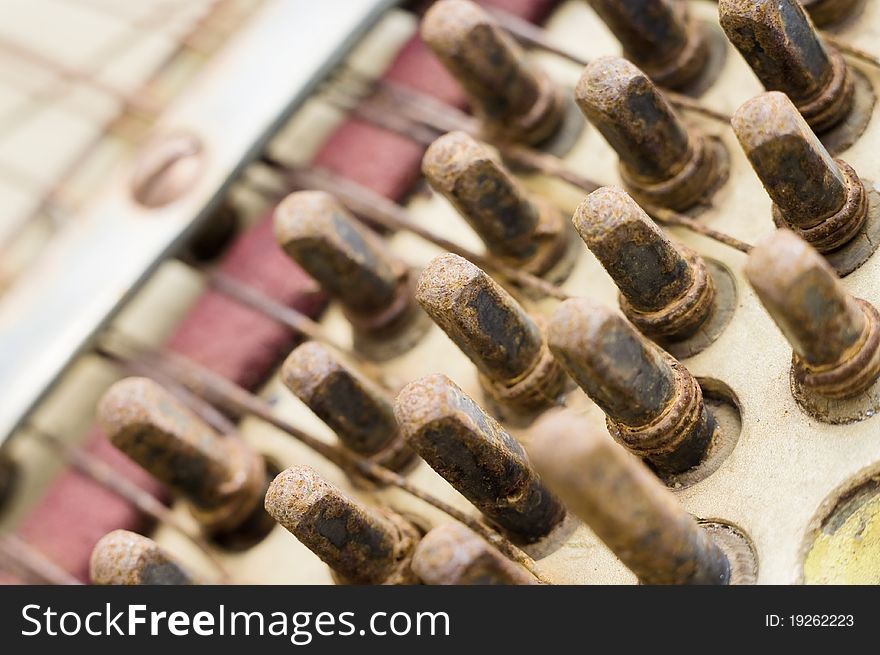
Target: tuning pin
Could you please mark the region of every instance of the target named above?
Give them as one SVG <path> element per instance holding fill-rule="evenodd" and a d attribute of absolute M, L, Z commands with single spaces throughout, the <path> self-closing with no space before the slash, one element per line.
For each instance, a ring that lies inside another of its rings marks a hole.
<path fill-rule="evenodd" d="M 416 298 L 426 312 L 475 365 L 479 371 L 481 383 L 490 395 L 503 404 L 522 410 L 538 410 L 553 405 L 563 390 L 565 382 L 564 374 L 549 352 L 540 328 L 514 299 L 486 273 L 464 258 L 448 253 L 434 258 L 423 271 L 418 282 Z"/>
<path fill-rule="evenodd" d="M 298 346 L 288 357 L 281 368 L 281 381 L 325 423 L 334 431 L 344 446 L 361 455 L 373 458 L 379 463 L 396 470 L 404 469 L 414 461 L 415 455 L 400 436 L 391 401 L 380 388 L 340 361 L 338 357 L 322 344 L 311 341 Z"/>
<path fill-rule="evenodd" d="M 861 4 L 861 0 L 800 0 L 800 3 L 808 13 L 813 23 L 818 27 L 827 27 L 839 23 L 853 15 L 855 11 Z"/>
<path fill-rule="evenodd" d="M 529 451 L 541 473 L 572 513 L 584 522 L 644 584 L 727 584 L 730 579 L 730 562 L 712 539 L 679 504 L 671 492 L 641 463 L 597 430 L 583 430 L 583 424 L 564 412 L 554 412 L 543 417 L 537 424 Z"/>
<path fill-rule="evenodd" d="M 645 457 L 660 470 L 676 473 L 690 469 L 701 461 L 716 428 L 715 420 L 705 407 L 701 388 L 693 376 L 677 361 L 639 333 L 619 315 L 604 307 L 583 299 L 571 299 L 561 303 L 553 314 L 548 331 L 548 342 L 553 353 L 574 380 L 606 414 L 608 429 L 612 436 L 634 454 Z"/>
<path fill-rule="evenodd" d="M 90 562 L 90 577 L 94 585 L 187 585 L 198 584 L 197 580 L 151 539 L 126 530 L 115 530 L 102 537 L 93 549 Z"/>
<path fill-rule="evenodd" d="M 412 299 L 412 280 L 409 268 L 389 251 L 380 237 L 352 217 L 331 194 L 319 191 L 300 191 L 289 195 L 276 207 L 274 221 L 276 239 L 285 252 L 318 281 L 324 291 L 339 302 L 355 329 L 356 344 L 367 354 L 380 358 L 378 347 L 368 347 L 375 340 L 389 349 L 387 357 L 409 348 L 422 333 L 415 331 L 418 312 Z M 390 344 L 391 340 L 399 341 L 398 348 Z"/>
<path fill-rule="evenodd" d="M 600 57 L 585 68 L 576 88 L 576 100 L 582 112 L 618 154 L 620 175 L 627 190 L 642 204 L 684 210 L 705 201 L 726 175 L 725 164 L 718 146 L 695 131 L 690 135 L 667 101 L 645 73 L 626 60 L 615 57 Z"/>
<path fill-rule="evenodd" d="M 840 159 L 834 161 L 787 96 L 778 92 L 769 92 L 751 99 L 738 109 L 732 120 L 734 131 L 749 160 L 774 203 L 774 216 L 779 224 L 787 225 L 820 252 L 827 253 L 849 243 L 864 225 L 868 214 L 868 203 L 865 187 L 853 169 Z"/>
<path fill-rule="evenodd" d="M 412 564 L 413 570 L 423 583 L 433 585 L 539 585 L 537 579 L 520 566 L 511 561 L 493 546 L 462 524 L 444 524 L 433 529 L 424 536 L 415 551 Z"/>
<path fill-rule="evenodd" d="M 112 444 L 166 485 L 189 501 L 194 515 L 206 530 L 213 534 L 231 536 L 243 531 L 261 538 L 272 528 L 272 522 L 263 511 L 261 502 L 267 485 L 265 461 L 236 436 L 221 436 L 158 384 L 150 379 L 133 377 L 116 382 L 105 392 L 98 405 L 98 419 Z"/>
<path fill-rule="evenodd" d="M 415 582 L 411 569 L 412 553 L 419 536 L 415 528 L 406 520 L 392 511 L 378 508 L 367 509 L 345 495 L 337 488 L 324 480 L 309 466 L 296 465 L 280 473 L 271 484 L 265 498 L 265 508 L 278 522 L 331 568 L 340 582 L 348 584 L 407 584 Z"/>
<path fill-rule="evenodd" d="M 719 0 L 720 23 L 729 39 L 740 52 L 767 90 L 782 92 L 789 96 L 812 129 L 819 133 L 836 125 L 848 116 L 853 106 L 854 88 L 852 76 L 842 55 L 835 49 L 823 43 L 798 0 Z"/>
<path fill-rule="evenodd" d="M 880 315 L 873 305 L 849 294 L 825 260 L 805 242 L 792 232 L 782 229 L 758 243 L 750 253 L 745 272 L 761 301 L 790 343 L 794 351 L 792 366 L 795 378 L 801 385 L 829 398 L 845 398 L 858 395 L 872 385 L 880 375 Z"/>
<path fill-rule="evenodd" d="M 529 63 L 519 47 L 484 10 L 474 3 L 464 0 L 442 0 L 432 5 L 425 15 L 421 25 L 421 37 L 464 89 L 474 113 L 481 119 L 484 133 L 490 141 L 508 141 L 535 144 L 545 141 L 555 134 L 563 123 L 564 103 L 562 95 L 543 71 Z"/>
<path fill-rule="evenodd" d="M 489 253 L 508 263 L 538 275 L 558 271 L 560 263 L 570 251 L 570 232 L 562 213 L 553 205 L 540 197 L 528 194 L 493 156 L 488 149 L 463 132 L 452 132 L 438 138 L 427 150 L 422 161 L 423 172 L 433 188 L 447 198 L 483 240 Z M 565 277 L 567 270 L 560 275 L 550 277 Z"/>
<path fill-rule="evenodd" d="M 520 444 L 446 376 L 438 374 L 424 377 L 409 384 L 399 394 L 395 403 L 395 414 L 407 441 L 426 462 L 485 515 L 519 540 L 533 542 L 547 535 L 564 517 L 564 510 L 555 497 L 546 490 L 531 466 Z"/>
<path fill-rule="evenodd" d="M 689 15 L 687 3 L 668 0 L 587 0 L 590 5 L 621 43 L 625 57 L 646 72 L 656 84 L 673 89 L 680 89 L 689 85 L 703 72 L 708 56 L 708 50 L 704 34 L 698 23 Z"/>
<path fill-rule="evenodd" d="M 603 187 L 590 194 L 575 211 L 573 222 L 582 239 L 613 279 L 620 290 L 620 306 L 625 315 L 641 332 L 654 339 L 680 340 L 693 334 L 711 314 L 714 308 L 715 286 L 702 258 L 691 250 L 673 244 L 663 232 L 623 190 L 615 187 Z"/>

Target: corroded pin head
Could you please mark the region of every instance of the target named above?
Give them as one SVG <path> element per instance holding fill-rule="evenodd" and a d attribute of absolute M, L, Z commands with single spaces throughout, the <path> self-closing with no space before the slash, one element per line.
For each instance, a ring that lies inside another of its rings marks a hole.
<path fill-rule="evenodd" d="M 625 57 L 647 72 L 657 85 L 675 89 L 686 87 L 700 75 L 708 58 L 708 50 L 704 34 L 698 23 L 690 17 L 686 3 L 664 0 L 587 0 L 590 5 L 621 43 Z"/>
<path fill-rule="evenodd" d="M 700 462 L 715 430 L 715 420 L 704 406 L 701 388 L 691 374 L 678 362 L 640 334 L 617 313 L 585 299 L 569 299 L 558 306 L 550 322 L 548 336 L 550 349 L 569 374 L 605 413 L 611 435 L 632 452 L 648 459 L 663 471 L 682 472 Z"/>
<path fill-rule="evenodd" d="M 303 343 L 288 356 L 281 369 L 281 379 L 288 388 L 335 432 L 344 446 L 359 454 L 376 458 L 387 467 L 400 468 L 413 461 L 414 454 L 401 439 L 390 399 L 384 391 L 342 361 L 326 346 L 313 341 Z"/>
<path fill-rule="evenodd" d="M 537 579 L 520 566 L 511 561 L 493 546 L 462 524 L 450 523 L 435 527 L 423 537 L 416 549 L 413 559 L 413 570 L 423 583 L 433 585 L 538 585 Z"/>
<path fill-rule="evenodd" d="M 93 549 L 90 562 L 90 577 L 93 584 L 100 585 L 183 585 L 198 584 L 197 580 L 181 565 L 151 539 L 126 530 L 115 530 L 102 537 Z"/>
<path fill-rule="evenodd" d="M 416 530 L 409 522 L 390 510 L 368 509 L 358 504 L 320 476 L 308 466 L 296 465 L 280 473 L 271 484 L 265 498 L 265 508 L 280 524 L 333 569 L 343 582 L 354 584 L 402 584 L 415 582 L 410 567 L 412 552 L 418 538 Z"/>
<path fill-rule="evenodd" d="M 422 20 L 421 37 L 465 90 L 474 113 L 482 119 L 484 131 L 491 140 L 511 141 L 535 144 L 550 138 L 562 124 L 564 105 L 561 94 L 543 71 L 529 63 L 519 47 L 484 10 L 474 3 L 466 0 L 442 0 L 433 4 Z"/>
<path fill-rule="evenodd" d="M 191 503 L 196 517 L 207 530 L 216 533 L 232 533 L 241 527 L 256 525 L 255 516 L 262 516 L 261 499 L 267 485 L 264 461 L 237 437 L 220 435 L 158 384 L 147 378 L 131 377 L 117 382 L 106 391 L 98 405 L 98 419 L 112 444 Z"/>
<path fill-rule="evenodd" d="M 323 289 L 355 314 L 368 316 L 383 312 L 395 302 L 401 281 L 406 275 L 406 267 L 390 253 L 377 235 L 356 221 L 330 194 L 319 191 L 300 191 L 288 195 L 275 211 L 275 231 L 277 240 L 283 249 L 320 283 Z"/>
<path fill-rule="evenodd" d="M 841 122 L 852 109 L 854 93 L 853 81 L 845 60 L 839 52 L 823 44 L 798 0 L 719 0 L 720 23 L 729 38 L 749 64 L 766 89 L 783 92 L 791 98 L 812 128 L 819 133 Z"/>
<path fill-rule="evenodd" d="M 791 344 L 795 354 L 793 365 L 795 377 L 800 383 L 822 395 L 833 398 L 842 398 L 857 395 L 872 385 L 880 375 L 880 315 L 869 302 L 851 297 L 826 261 L 804 241 L 788 230 L 779 230 L 757 244 L 750 254 L 745 271 L 749 280 L 768 312 Z"/>
<path fill-rule="evenodd" d="M 557 265 L 567 252 L 570 241 L 563 216 L 557 208 L 540 198 L 526 193 L 488 149 L 463 132 L 452 132 L 438 138 L 427 150 L 422 161 L 423 172 L 433 188 L 447 198 L 484 241 L 487 249 L 494 256 L 539 275 L 547 273 Z"/>
<path fill-rule="evenodd" d="M 534 439 L 529 449 L 538 469 L 569 510 L 587 525 L 644 584 L 728 584 L 730 577 L 730 564 L 722 551 L 679 504 L 671 492 L 643 465 L 597 429 L 585 430 L 582 422 L 566 412 L 554 412 L 543 416 L 535 426 Z"/>
<path fill-rule="evenodd" d="M 511 534 L 524 541 L 531 542 L 546 536 L 564 517 L 564 511 L 556 498 L 547 491 L 532 468 L 520 444 L 445 375 L 430 375 L 408 384 L 399 394 L 395 403 L 395 414 L 407 441 L 431 466 L 485 515 Z"/>
<path fill-rule="evenodd" d="M 584 70 L 575 91 L 577 103 L 585 116 L 600 132 L 620 157 L 620 173 L 627 190 L 641 203 L 676 209 L 686 209 L 704 200 L 722 180 L 725 174 L 718 147 L 697 133 L 690 135 L 667 101 L 645 73 L 626 60 L 615 57 L 601 57 L 591 62 Z"/>
<path fill-rule="evenodd" d="M 462 257 L 448 253 L 434 258 L 421 273 L 415 296 L 426 312 L 478 368 L 484 386 L 490 394 L 501 402 L 527 409 L 540 409 L 553 403 L 564 387 L 564 376 L 547 350 L 540 328 L 514 299 L 484 271 Z"/>
<path fill-rule="evenodd" d="M 692 334 L 701 326 L 712 312 L 715 295 L 715 286 L 703 260 L 696 253 L 672 243 L 660 229 L 624 190 L 614 187 L 603 187 L 590 194 L 575 211 L 573 222 L 581 238 L 613 279 L 621 292 L 620 305 L 627 318 L 650 338 L 682 339 Z"/>
<path fill-rule="evenodd" d="M 843 161 L 833 159 L 787 96 L 778 92 L 769 92 L 753 98 L 742 105 L 732 118 L 732 126 L 745 153 L 774 203 L 774 210 L 778 219 L 796 231 L 821 252 L 829 252 L 846 244 L 857 234 L 866 221 L 868 210 L 865 188 L 855 171 Z"/>

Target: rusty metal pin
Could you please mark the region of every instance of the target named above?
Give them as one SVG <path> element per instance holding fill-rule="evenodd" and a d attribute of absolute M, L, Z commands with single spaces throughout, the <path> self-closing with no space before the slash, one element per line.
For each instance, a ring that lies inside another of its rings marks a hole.
<path fill-rule="evenodd" d="M 516 42 L 498 26 L 495 20 L 475 3 L 464 0 L 442 0 L 432 5 L 423 18 L 421 26 L 421 37 L 465 90 L 474 113 L 481 119 L 483 129 L 489 140 L 509 141 L 535 144 L 547 140 L 559 129 L 564 115 L 564 103 L 561 93 L 543 71 L 529 62 Z"/>
<path fill-rule="evenodd" d="M 779 92 L 768 92 L 749 100 L 738 109 L 731 122 L 740 144 L 774 204 L 774 215 L 777 222 L 788 226 L 821 252 L 826 253 L 848 244 L 864 225 L 868 214 L 868 202 L 865 187 L 853 169 L 843 161 L 833 159 L 787 96 Z"/>
<path fill-rule="evenodd" d="M 781 229 L 757 244 L 750 255 L 745 269 L 746 275 L 765 307 L 793 348 L 793 374 L 799 383 L 821 395 L 832 398 L 844 398 L 857 395 L 872 385 L 880 375 L 880 316 L 874 306 L 849 294 L 825 260 L 804 241 L 791 231 Z"/>
<path fill-rule="evenodd" d="M 795 0 L 719 0 L 720 24 L 730 40 L 740 52 L 767 90 L 783 92 L 790 97 L 813 130 L 822 132 L 841 122 L 853 107 L 854 85 L 851 74 L 841 52 L 823 43 L 799 2 Z"/>
<path fill-rule="evenodd" d="M 586 0 L 620 42 L 623 48 L 624 56 L 645 71 L 656 84 L 674 89 L 684 88 L 700 75 L 708 59 L 708 50 L 704 35 L 696 21 L 691 18 L 686 2 L 669 0 Z"/>
<path fill-rule="evenodd" d="M 572 513 L 584 522 L 644 584 L 727 584 L 730 580 L 730 562 L 712 539 L 679 504 L 671 492 L 641 463 L 596 429 L 584 430 L 583 423 L 562 412 L 546 415 L 536 424 L 535 437 L 529 449 L 538 469 Z"/>
<path fill-rule="evenodd" d="M 330 194 L 320 191 L 299 191 L 289 195 L 276 207 L 274 222 L 276 239 L 285 252 L 318 281 L 325 292 L 340 302 L 357 333 L 388 339 L 409 327 L 415 317 L 409 268 L 390 251 L 379 236 L 361 224 Z"/>
<path fill-rule="evenodd" d="M 626 188 L 640 203 L 683 210 L 705 200 L 726 174 L 718 147 L 696 131 L 690 135 L 668 102 L 645 73 L 626 60 L 616 57 L 601 57 L 590 63 L 583 72 L 575 91 L 577 102 L 583 114 L 599 131 L 619 156 L 621 177 Z"/>
<path fill-rule="evenodd" d="M 416 294 L 417 300 L 433 320 L 477 367 L 482 385 L 498 401 L 518 408 L 534 410 L 552 405 L 564 388 L 565 376 L 547 349 L 540 327 L 508 293 L 481 269 L 462 257 L 448 253 L 434 258 L 424 269 L 419 279 Z"/>
<path fill-rule="evenodd" d="M 426 585 L 538 585 L 537 579 L 520 566 L 511 561 L 493 546 L 465 526 L 457 523 L 439 525 L 424 536 L 416 548 L 412 564 L 413 571 Z"/>
<path fill-rule="evenodd" d="M 418 533 L 410 523 L 390 510 L 368 509 L 358 504 L 320 476 L 308 466 L 296 465 L 280 473 L 271 484 L 265 498 L 265 508 L 280 524 L 328 565 L 345 584 L 402 584 L 415 582 L 410 566 L 412 551 L 418 539 Z"/>
<path fill-rule="evenodd" d="M 437 374 L 421 378 L 407 385 L 399 394 L 395 403 L 395 414 L 407 441 L 422 458 L 486 516 L 512 535 L 525 542 L 533 542 L 547 535 L 564 517 L 564 511 L 558 500 L 548 492 L 531 466 L 521 445 L 445 375 Z"/>
<path fill-rule="evenodd" d="M 400 436 L 391 401 L 384 391 L 348 366 L 342 363 L 338 357 L 324 345 L 314 341 L 303 343 L 288 356 L 281 369 L 281 381 L 323 421 L 333 430 L 345 446 L 358 454 L 375 458 L 384 465 L 397 470 L 413 462 L 414 455 Z"/>
<path fill-rule="evenodd" d="M 480 236 L 492 255 L 535 274 L 541 275 L 553 270 L 568 251 L 571 242 L 564 218 L 558 208 L 540 197 L 527 193 L 493 155 L 490 151 L 464 132 L 451 132 L 435 140 L 427 150 L 422 161 L 422 170 L 433 188 L 444 195 Z"/>
<path fill-rule="evenodd" d="M 575 211 L 573 222 L 582 239 L 613 279 L 620 291 L 620 306 L 627 318 L 650 338 L 681 339 L 691 335 L 701 326 L 712 312 L 716 286 L 702 258 L 691 250 L 675 245 L 625 191 L 616 187 L 603 187 L 590 194 Z"/>
<path fill-rule="evenodd" d="M 154 541 L 136 533 L 121 529 L 110 532 L 99 540 L 92 551 L 90 562 L 90 577 L 93 584 L 102 585 L 185 585 L 198 584 L 197 580 L 180 564 Z"/>
<path fill-rule="evenodd" d="M 813 23 L 818 27 L 826 27 L 838 23 L 851 16 L 854 12 L 861 4 L 863 0 L 800 0 L 800 2 L 809 15 Z"/>
<path fill-rule="evenodd" d="M 572 299 L 561 303 L 553 314 L 548 331 L 549 348 L 569 374 L 606 415 L 608 430 L 614 438 L 632 452 L 647 459 L 660 470 L 680 473 L 691 468 L 700 462 L 716 428 L 714 417 L 705 408 L 701 387 L 686 368 L 638 332 L 617 313 L 585 299 Z"/>
<path fill-rule="evenodd" d="M 271 523 L 262 511 L 261 502 L 266 486 L 266 474 L 264 461 L 237 437 L 221 436 L 157 383 L 147 378 L 131 377 L 115 383 L 103 395 L 98 405 L 98 419 L 113 445 L 191 503 L 193 513 L 206 530 L 216 534 L 231 533 L 244 528 L 267 532 Z"/>

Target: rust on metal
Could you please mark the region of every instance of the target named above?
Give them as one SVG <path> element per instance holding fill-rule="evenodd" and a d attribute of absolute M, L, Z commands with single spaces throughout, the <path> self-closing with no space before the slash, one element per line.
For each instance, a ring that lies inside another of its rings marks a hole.
<path fill-rule="evenodd" d="M 261 502 L 267 484 L 264 460 L 235 436 L 221 436 L 161 386 L 148 378 L 130 377 L 113 384 L 102 397 L 98 405 L 98 419 L 112 444 L 173 490 L 188 500 L 195 516 L 206 530 L 217 535 L 233 534 L 240 529 L 266 534 L 272 525 L 262 511 Z"/>
<path fill-rule="evenodd" d="M 457 131 L 449 133 L 435 140 L 426 151 L 422 161 L 422 170 L 432 187 L 447 198 L 483 240 L 489 253 L 505 262 L 538 275 L 544 275 L 556 268 L 571 249 L 570 232 L 563 216 L 557 207 L 544 199 L 526 192 L 490 151 L 464 132 Z"/>
<path fill-rule="evenodd" d="M 715 285 L 703 259 L 691 250 L 675 245 L 625 191 L 616 187 L 603 187 L 590 194 L 575 211 L 573 222 L 582 239 L 612 278 L 620 291 L 620 307 L 628 319 L 650 338 L 683 339 L 691 335 L 703 325 L 714 309 Z"/>
<path fill-rule="evenodd" d="M 387 509 L 369 509 L 357 503 L 305 465 L 295 465 L 280 473 L 271 484 L 265 498 L 265 508 L 278 522 L 316 555 L 331 567 L 340 582 L 350 584 L 406 584 L 416 582 L 411 566 L 412 553 L 419 536 L 417 530 L 401 516 Z"/>
<path fill-rule="evenodd" d="M 129 531 L 120 529 L 111 532 L 100 539 L 93 549 L 90 562 L 90 577 L 93 584 L 102 585 L 187 585 L 196 584 L 200 582 L 171 556 L 151 539 Z"/>
<path fill-rule="evenodd" d="M 868 201 L 865 186 L 851 167 L 841 160 L 834 160 L 787 96 L 779 92 L 768 92 L 749 100 L 738 109 L 732 120 L 734 131 L 751 164 L 774 203 L 774 215 L 777 222 L 789 227 L 822 253 L 834 251 L 850 242 L 864 226 L 868 215 Z"/>
<path fill-rule="evenodd" d="M 379 463 L 396 470 L 406 467 L 413 462 L 415 455 L 402 439 L 393 411 L 391 400 L 383 390 L 343 362 L 324 345 L 313 341 L 303 343 L 288 356 L 281 369 L 281 381 L 325 423 L 335 432 L 343 445 L 356 453 L 373 458 Z"/>
<path fill-rule="evenodd" d="M 853 106 L 855 88 L 851 73 L 841 53 L 823 43 L 798 0 L 719 0 L 720 24 L 730 40 L 739 51 L 768 91 L 780 91 L 789 96 L 812 129 L 820 133 L 834 127 L 847 117 Z"/>
<path fill-rule="evenodd" d="M 565 107 L 561 92 L 541 69 L 529 62 L 516 42 L 498 26 L 495 20 L 475 3 L 464 0 L 442 0 L 432 5 L 424 17 L 421 26 L 421 37 L 466 91 L 473 111 L 481 120 L 483 131 L 490 141 L 506 141 L 536 144 L 547 140 L 555 134 L 563 123 Z"/>
<path fill-rule="evenodd" d="M 434 258 L 425 268 L 419 279 L 416 294 L 417 300 L 433 320 L 477 367 L 482 385 L 491 396 L 503 404 L 525 410 L 538 410 L 554 404 L 563 390 L 565 383 L 564 373 L 549 353 L 540 327 L 510 295 L 484 271 L 460 256 L 447 253 Z"/>
<path fill-rule="evenodd" d="M 548 492 L 530 464 L 522 447 L 496 420 L 487 414 L 451 380 L 441 373 L 421 378 L 407 385 L 399 394 L 395 403 L 395 414 L 406 439 L 427 463 L 491 520 L 513 536 L 524 542 L 534 542 L 549 534 L 564 518 L 565 512 L 558 500 Z"/>
<path fill-rule="evenodd" d="M 550 349 L 569 374 L 606 415 L 607 426 L 612 436 L 633 453 L 645 458 L 663 472 L 682 472 L 694 467 L 702 460 L 716 429 L 715 419 L 705 406 L 701 389 L 695 378 L 675 359 L 643 336 L 619 315 L 605 307 L 584 299 L 572 299 L 559 304 L 549 324 L 548 337 Z"/>
<path fill-rule="evenodd" d="M 507 558 L 493 546 L 465 526 L 457 523 L 447 523 L 434 528 L 423 537 L 415 551 L 412 564 L 413 570 L 423 583 L 433 585 L 532 585 L 539 584 L 538 580 L 524 569 Z"/>
<path fill-rule="evenodd" d="M 686 2 L 671 0 L 588 0 L 589 4 L 621 43 L 624 56 L 645 71 L 656 84 L 673 89 L 680 89 L 688 86 L 701 74 L 709 58 L 709 54 L 705 36 L 699 24 L 690 15 Z"/>
<path fill-rule="evenodd" d="M 569 510 L 586 524 L 644 584 L 728 584 L 730 580 L 730 564 L 720 548 L 685 510 L 649 469 L 597 429 L 585 430 L 582 421 L 564 410 L 545 415 L 535 426 L 535 438 L 529 449 L 538 469 Z"/>
<path fill-rule="evenodd" d="M 358 334 L 386 341 L 413 329 L 419 315 L 412 297 L 413 280 L 408 266 L 393 254 L 378 235 L 357 221 L 331 194 L 320 191 L 298 191 L 287 196 L 275 210 L 274 224 L 276 238 L 282 249 L 315 279 L 326 293 L 338 301 Z M 405 339 L 407 348 L 413 344 Z"/>
<path fill-rule="evenodd" d="M 668 102 L 647 75 L 630 62 L 618 57 L 601 57 L 590 63 L 584 70 L 575 90 L 577 103 L 585 116 L 599 131 L 618 155 L 620 162 L 619 170 L 624 186 L 642 204 L 684 210 L 704 202 L 726 177 L 726 160 L 719 144 L 694 130 L 689 133 Z"/>
<path fill-rule="evenodd" d="M 826 261 L 808 244 L 791 231 L 781 229 L 757 244 L 750 255 L 745 268 L 746 276 L 763 304 L 793 348 L 792 376 L 801 385 L 825 397 L 841 399 L 856 396 L 872 386 L 880 375 L 880 315 L 874 305 L 850 295 Z"/>

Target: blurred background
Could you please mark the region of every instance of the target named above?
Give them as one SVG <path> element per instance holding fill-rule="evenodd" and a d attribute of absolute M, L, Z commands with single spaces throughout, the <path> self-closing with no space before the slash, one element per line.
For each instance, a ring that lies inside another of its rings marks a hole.
<path fill-rule="evenodd" d="M 141 0 L 132 3 L 115 0 L 0 0 L 0 295 L 6 290 L 36 257 L 55 231 L 73 219 L 118 163 L 131 155 L 143 142 L 156 118 L 227 40 L 263 4 L 262 0 Z"/>

